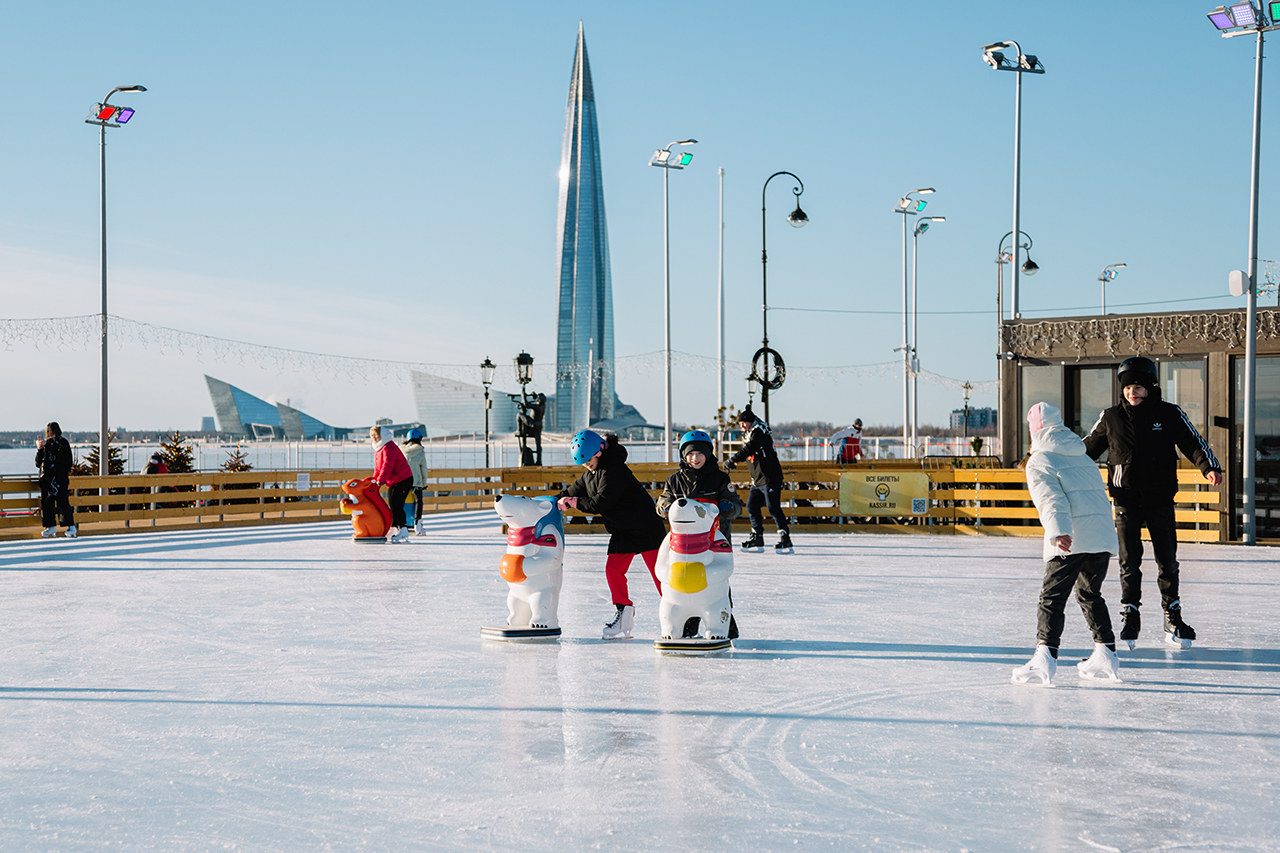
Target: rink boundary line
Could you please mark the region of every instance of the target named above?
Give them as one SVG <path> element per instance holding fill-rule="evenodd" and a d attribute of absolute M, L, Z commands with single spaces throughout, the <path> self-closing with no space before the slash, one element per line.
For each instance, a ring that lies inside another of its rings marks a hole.
<path fill-rule="evenodd" d="M 1211 731 L 1203 729 L 1062 723 L 1039 724 L 977 719 L 965 720 L 929 718 L 879 717 L 842 714 L 806 714 L 795 712 L 759 712 L 645 708 L 468 705 L 385 703 L 226 700 L 212 700 L 115 697 L 29 696 L 3 695 L 8 692 L 36 692 L 43 688 L 16 688 L 0 687 L 0 702 L 82 702 L 86 703 L 261 708 L 466 713 L 578 714 L 671 717 L 710 719 L 768 720 L 782 722 L 828 722 L 894 726 L 899 725 L 988 728 L 1005 730 L 1011 728 L 1035 731 L 1042 730 L 1137 734 L 1156 734 L 1280 740 L 1280 732 L 1238 731 Z M 1124 689 L 1119 687 L 1087 688 L 1080 689 Z"/>

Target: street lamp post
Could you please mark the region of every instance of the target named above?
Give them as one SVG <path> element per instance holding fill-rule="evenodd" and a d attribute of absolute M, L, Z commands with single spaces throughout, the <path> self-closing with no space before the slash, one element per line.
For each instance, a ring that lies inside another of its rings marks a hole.
<path fill-rule="evenodd" d="M 968 437 L 969 403 L 973 385 L 967 380 L 962 386 L 964 398 L 962 436 L 967 441 Z"/>
<path fill-rule="evenodd" d="M 1255 487 L 1256 427 L 1256 369 L 1258 218 L 1264 33 L 1279 28 L 1274 22 L 1280 15 L 1280 2 L 1268 2 L 1271 20 L 1250 2 L 1239 2 L 1226 7 L 1220 6 L 1208 14 L 1210 20 L 1227 38 L 1256 32 L 1255 74 L 1253 112 L 1248 255 L 1248 268 L 1246 274 L 1246 359 L 1243 394 L 1242 483 L 1242 541 L 1247 545 L 1256 545 L 1256 491 Z"/>
<path fill-rule="evenodd" d="M 664 462 L 672 463 L 672 394 L 670 328 L 670 273 L 669 250 L 669 172 L 674 169 L 681 170 L 691 162 L 694 155 L 690 152 L 681 152 L 673 159 L 671 146 L 696 144 L 696 139 L 674 141 L 664 148 L 656 150 L 650 161 L 651 166 L 663 168 L 663 198 L 664 204 L 663 227 L 664 279 L 664 365 L 665 369 L 664 388 Z"/>
<path fill-rule="evenodd" d="M 760 384 L 765 423 L 769 423 L 769 391 L 780 389 L 785 381 L 785 365 L 780 355 L 769 347 L 767 332 L 767 239 L 766 193 L 769 182 L 781 175 L 787 175 L 795 179 L 798 186 L 791 189 L 796 199 L 796 208 L 787 216 L 787 222 L 798 229 L 810 221 L 798 202 L 804 190 L 803 182 L 794 174 L 784 170 L 776 172 L 767 178 L 762 188 L 762 345 L 753 358 L 750 380 Z"/>
<path fill-rule="evenodd" d="M 945 217 L 935 216 L 921 218 L 913 229 L 911 313 L 912 317 L 911 340 L 911 402 L 912 424 L 911 442 L 913 448 L 917 447 L 919 439 L 918 432 L 918 380 L 919 368 L 918 341 L 918 237 L 929 229 L 932 222 L 946 222 Z"/>
<path fill-rule="evenodd" d="M 1097 279 L 1101 282 L 1101 314 L 1106 315 L 1105 304 L 1105 288 L 1107 283 L 1114 280 L 1118 275 L 1117 269 L 1127 267 L 1125 263 L 1107 265 Z"/>
<path fill-rule="evenodd" d="M 1004 311 L 1003 306 L 1003 265 L 1010 262 L 1014 256 L 1012 249 L 1006 250 L 1004 242 L 1013 235 L 1012 231 L 1005 234 L 999 242 L 996 262 L 997 268 L 997 428 L 997 438 L 1002 442 L 1000 452 L 1002 458 L 1005 451 L 1003 444 L 1004 433 L 1003 368 L 1002 361 L 1014 355 L 1006 352 L 1003 334 Z M 1021 272 L 1033 276 L 1040 268 L 1030 257 L 1029 252 L 1034 242 L 1026 232 L 1019 232 L 1019 238 L 1026 238 L 1026 243 L 1017 246 L 1028 251 L 1028 256 L 1021 268 Z"/>
<path fill-rule="evenodd" d="M 109 475 L 108 424 L 108 328 L 107 285 L 106 200 L 106 172 L 105 131 L 107 127 L 119 128 L 134 116 L 133 108 L 116 106 L 109 103 L 110 98 L 117 93 L 139 93 L 147 91 L 142 85 L 116 87 L 110 91 L 101 103 L 95 104 L 85 122 L 100 127 L 100 208 L 101 294 L 101 319 L 100 326 L 101 348 L 101 401 L 99 455 L 99 476 Z"/>
<path fill-rule="evenodd" d="M 532 452 L 528 447 L 529 430 L 527 385 L 532 381 L 532 370 L 535 359 L 523 349 L 514 360 L 517 381 L 521 387 L 521 400 L 519 404 L 520 413 L 517 432 L 521 447 L 519 467 L 529 467 L 535 464 Z"/>
<path fill-rule="evenodd" d="M 484 391 L 484 421 L 485 443 L 485 465 L 486 469 L 490 467 L 490 411 L 491 407 L 490 388 L 496 370 L 496 366 L 487 355 L 485 360 L 480 365 L 481 378 Z"/>
<path fill-rule="evenodd" d="M 902 327 L 903 379 L 903 431 L 904 459 L 914 456 L 911 436 L 910 385 L 912 371 L 911 356 L 911 340 L 909 336 L 907 217 L 917 215 L 922 212 L 928 204 L 927 200 L 911 198 L 915 195 L 931 194 L 935 192 L 935 188 L 927 187 L 910 191 L 900 198 L 892 212 L 902 215 L 902 279 L 903 293 L 902 297 L 903 317 Z"/>
<path fill-rule="evenodd" d="M 1036 56 L 1023 54 L 1017 42 L 1009 40 L 983 46 L 983 60 L 994 69 L 1015 72 L 1015 107 L 1013 197 L 1013 214 L 1012 233 L 1020 233 L 1020 141 L 1022 77 L 1024 73 L 1044 74 L 1045 68 Z M 1015 240 L 1012 259 L 1014 263 L 1012 277 L 1011 298 L 1013 319 L 1020 319 L 1019 303 L 1018 246 Z M 1017 61 L 1010 61 L 1001 50 L 1011 47 L 1017 52 Z"/>
<path fill-rule="evenodd" d="M 718 170 L 719 180 L 719 233 L 718 248 L 719 252 L 718 267 L 718 318 L 717 335 L 718 357 L 718 415 L 725 418 L 726 402 L 725 373 L 725 337 L 724 333 L 725 317 L 724 282 L 724 183 L 725 169 L 721 166 Z M 719 445 L 723 440 L 722 430 L 717 432 L 717 453 L 721 452 Z"/>

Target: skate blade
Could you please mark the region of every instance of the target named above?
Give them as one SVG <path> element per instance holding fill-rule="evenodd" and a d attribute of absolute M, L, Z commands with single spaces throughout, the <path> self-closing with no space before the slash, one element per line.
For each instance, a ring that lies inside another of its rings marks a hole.
<path fill-rule="evenodd" d="M 741 552 L 746 553 L 763 553 L 765 547 L 761 546 L 759 547 L 754 547 L 750 548 L 744 547 L 740 549 Z"/>
<path fill-rule="evenodd" d="M 357 544 L 387 544 L 388 540 L 384 537 L 363 537 L 353 536 L 351 541 Z"/>
<path fill-rule="evenodd" d="M 562 632 L 560 627 L 550 628 L 514 627 L 481 627 L 481 637 L 486 640 L 517 643 L 556 642 L 560 637 Z"/>
<path fill-rule="evenodd" d="M 623 634 L 611 635 L 602 635 L 602 641 L 625 640 L 633 639 L 630 633 L 621 633 Z"/>
<path fill-rule="evenodd" d="M 726 638 L 713 640 L 697 639 L 663 639 L 655 640 L 654 645 L 655 652 L 663 655 L 686 656 L 701 656 L 719 654 L 732 650 L 732 642 Z"/>
<path fill-rule="evenodd" d="M 1120 642 L 1124 643 L 1127 646 L 1128 650 L 1132 651 L 1136 649 L 1136 640 L 1122 639 Z"/>
<path fill-rule="evenodd" d="M 786 555 L 794 554 L 794 548 L 786 548 L 784 549 L 775 549 L 775 554 Z"/>
<path fill-rule="evenodd" d="M 1051 688 L 1055 686 L 1050 679 L 1046 678 L 1043 674 L 1036 672 L 1020 675 L 1016 673 L 1011 675 L 1011 683 L 1018 684 L 1029 684 L 1033 686 L 1041 686 Z"/>
<path fill-rule="evenodd" d="M 1122 684 L 1122 679 L 1119 678 L 1117 674 L 1105 671 L 1099 672 L 1080 670 L 1078 668 L 1078 673 L 1081 679 L 1098 680 L 1104 680 Z"/>
<path fill-rule="evenodd" d="M 1165 632 L 1165 640 L 1166 644 L 1184 650 L 1191 649 L 1193 642 L 1191 639 L 1181 638 L 1177 638 L 1170 632 Z"/>

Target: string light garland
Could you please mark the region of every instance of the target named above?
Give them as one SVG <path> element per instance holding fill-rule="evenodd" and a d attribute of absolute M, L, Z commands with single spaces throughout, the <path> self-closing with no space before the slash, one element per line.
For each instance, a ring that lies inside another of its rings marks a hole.
<path fill-rule="evenodd" d="M 1077 361 L 1086 356 L 1090 342 L 1100 341 L 1107 356 L 1116 357 L 1127 353 L 1141 354 L 1162 351 L 1172 357 L 1184 342 L 1223 343 L 1227 349 L 1242 349 L 1245 341 L 1245 316 L 1240 310 L 1229 312 L 1207 312 L 1191 314 L 1171 314 L 1131 317 L 1112 317 L 1084 320 L 1021 322 L 1002 324 L 1004 350 L 1026 356 L 1051 356 L 1074 355 Z M 1280 337 L 1280 311 L 1260 309 L 1257 314 L 1257 338 L 1269 340 Z"/>
<path fill-rule="evenodd" d="M 396 361 L 320 353 L 262 345 L 183 331 L 109 314 L 111 334 L 118 348 L 128 341 L 161 353 L 246 367 L 256 365 L 262 369 L 348 379 L 352 383 L 378 380 L 385 384 L 409 384 L 415 371 L 474 385 L 478 369 L 472 365 Z M 99 344 L 100 314 L 56 318 L 0 319 L 0 343 L 7 352 L 21 346 L 62 350 L 82 350 Z M 535 380 L 549 385 L 558 380 L 586 377 L 590 375 L 642 376 L 659 374 L 666 368 L 662 350 L 638 355 L 615 357 L 612 363 L 598 361 L 566 364 L 534 364 Z M 902 362 L 892 361 L 879 364 L 788 368 L 788 378 L 816 384 L 852 379 L 858 381 L 901 376 Z M 672 368 L 685 372 L 716 373 L 720 368 L 718 358 L 672 351 Z M 922 370 L 918 374 L 925 382 L 961 391 L 965 381 Z M 747 377 L 752 370 L 749 361 L 725 361 L 726 373 Z M 500 364 L 496 374 L 513 385 L 517 382 L 513 363 Z M 970 383 L 975 391 L 996 392 L 997 381 Z"/>

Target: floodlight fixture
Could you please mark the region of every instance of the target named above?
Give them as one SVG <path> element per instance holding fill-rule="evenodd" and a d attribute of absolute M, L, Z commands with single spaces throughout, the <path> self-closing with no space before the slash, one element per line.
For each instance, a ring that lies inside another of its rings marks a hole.
<path fill-rule="evenodd" d="M 918 213 L 923 211 L 927 206 L 928 202 L 925 200 L 917 200 L 915 206 L 915 211 Z"/>
<path fill-rule="evenodd" d="M 1270 2 L 1268 5 L 1268 13 L 1271 20 L 1275 22 L 1280 15 L 1280 0 L 1276 0 L 1276 2 Z"/>
<path fill-rule="evenodd" d="M 1258 25 L 1259 21 L 1258 10 L 1254 7 L 1253 3 L 1246 0 L 1246 2 L 1240 2 L 1232 4 L 1229 8 L 1231 18 L 1236 26 L 1241 27 L 1250 27 Z"/>
<path fill-rule="evenodd" d="M 1220 6 L 1206 15 L 1218 30 L 1225 31 L 1235 28 L 1236 24 L 1227 10 L 1224 6 Z"/>
<path fill-rule="evenodd" d="M 135 112 L 132 108 L 124 107 L 120 107 L 117 111 L 115 117 L 116 122 L 122 125 L 127 123 L 133 116 Z"/>
<path fill-rule="evenodd" d="M 1118 275 L 1117 269 L 1126 267 L 1127 265 L 1123 263 L 1108 265 L 1099 276 L 1099 281 L 1108 282 L 1115 280 Z"/>
<path fill-rule="evenodd" d="M 686 139 L 672 142 L 666 148 L 656 150 L 650 161 L 650 165 L 670 169 L 675 169 L 679 170 L 690 164 L 693 158 L 692 153 L 679 153 L 673 161 L 671 147 L 678 145 L 689 145 L 698 143 L 696 139 Z"/>
<path fill-rule="evenodd" d="M 693 158 L 693 153 L 681 153 L 679 160 L 679 166 L 685 166 L 689 164 Z"/>
<path fill-rule="evenodd" d="M 655 152 L 651 161 L 656 165 L 666 164 L 669 159 L 671 153 L 669 150 L 661 149 L 655 150 Z"/>
<path fill-rule="evenodd" d="M 1028 256 L 1028 258 L 1021 267 L 1021 272 L 1025 275 L 1031 276 L 1039 271 L 1039 266 Z"/>

